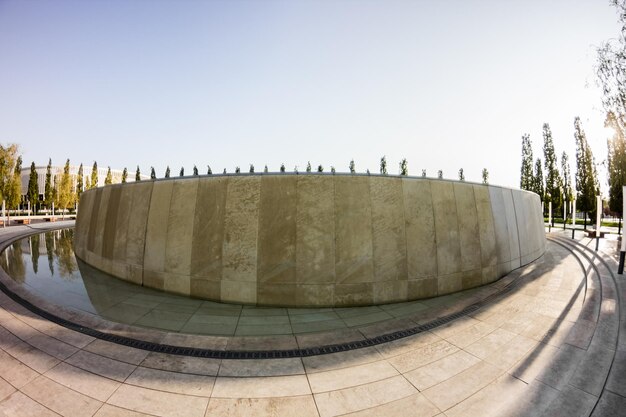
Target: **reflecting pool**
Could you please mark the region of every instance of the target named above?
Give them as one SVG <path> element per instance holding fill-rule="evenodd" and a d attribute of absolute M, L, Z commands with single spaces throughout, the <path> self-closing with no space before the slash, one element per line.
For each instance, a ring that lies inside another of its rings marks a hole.
<path fill-rule="evenodd" d="M 197 334 L 242 336 L 299 334 L 360 327 L 396 318 L 405 317 L 427 309 L 440 303 L 427 300 L 377 306 L 349 308 L 266 308 L 220 303 L 169 294 L 123 281 L 87 265 L 75 257 L 73 250 L 73 239 L 74 229 L 62 229 L 34 235 L 14 242 L 0 256 L 0 266 L 18 283 L 28 291 L 54 304 L 72 308 L 86 313 L 93 314 L 114 322 L 169 331 Z"/>

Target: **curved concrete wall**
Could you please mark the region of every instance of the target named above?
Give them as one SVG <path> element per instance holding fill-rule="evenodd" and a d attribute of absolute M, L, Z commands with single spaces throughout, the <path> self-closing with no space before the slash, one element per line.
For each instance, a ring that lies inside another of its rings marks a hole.
<path fill-rule="evenodd" d="M 536 194 L 493 186 L 412 177 L 314 174 L 276 174 L 191 177 L 113 185 L 87 191 L 82 196 L 76 225 L 75 254 L 92 266 L 128 281 L 162 290 L 213 300 L 261 305 L 292 306 L 351 306 L 412 300 L 451 293 L 492 282 L 511 271 L 540 257 L 545 252 L 545 239 L 539 199 Z"/>

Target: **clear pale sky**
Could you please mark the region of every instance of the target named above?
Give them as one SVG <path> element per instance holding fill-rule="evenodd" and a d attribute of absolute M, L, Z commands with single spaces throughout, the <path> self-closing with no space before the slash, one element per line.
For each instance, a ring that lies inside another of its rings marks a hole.
<path fill-rule="evenodd" d="M 203 174 L 210 163 L 213 172 L 247 170 L 252 162 L 259 172 L 266 163 L 273 172 L 284 162 L 288 170 L 305 169 L 307 162 L 346 172 L 353 157 L 358 171 L 378 172 L 380 157 L 386 154 L 390 173 L 397 173 L 399 160 L 408 158 L 410 175 L 420 175 L 423 167 L 431 177 L 441 168 L 446 178 L 457 178 L 457 170 L 463 166 L 467 180 L 480 181 L 483 166 L 490 170 L 490 183 L 518 187 L 522 134 L 530 133 L 536 157 L 542 156 L 542 123 L 551 123 L 557 154 L 566 151 L 574 162 L 573 120 L 580 116 L 598 162 L 605 159 L 607 131 L 594 74 L 595 48 L 618 33 L 617 15 L 608 0 L 512 1 L 139 1 L 0 1 L 0 143 L 19 143 L 26 167 L 31 161 L 44 166 L 50 156 L 54 164 L 94 164 L 133 171 L 138 164 L 145 175 L 153 165 L 161 178 L 168 164 L 175 175 L 183 165 L 189 175 L 195 163 Z"/>

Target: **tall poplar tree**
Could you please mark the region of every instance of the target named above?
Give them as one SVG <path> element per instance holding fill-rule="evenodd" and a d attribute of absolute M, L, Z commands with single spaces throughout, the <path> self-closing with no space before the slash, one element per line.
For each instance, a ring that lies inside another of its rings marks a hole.
<path fill-rule="evenodd" d="M 21 174 L 22 158 L 20 154 L 16 159 L 8 181 L 8 186 L 6 194 L 6 202 L 9 208 L 16 209 L 18 208 L 21 200 Z"/>
<path fill-rule="evenodd" d="M 98 186 L 98 168 L 97 163 L 98 162 L 94 161 L 91 174 L 91 188 L 97 188 Z"/>
<path fill-rule="evenodd" d="M 545 195 L 544 180 L 542 166 L 542 162 L 540 158 L 537 158 L 534 165 L 533 184 L 532 191 L 539 195 L 541 201 L 544 202 L 545 200 Z M 544 207 L 544 215 L 547 208 L 548 207 Z"/>
<path fill-rule="evenodd" d="M 38 176 L 36 171 L 36 167 L 34 161 L 31 164 L 30 171 L 28 187 L 27 195 L 27 199 L 30 203 L 31 207 L 34 213 L 36 210 L 36 206 L 38 199 L 39 195 L 38 182 Z"/>
<path fill-rule="evenodd" d="M 46 208 L 50 208 L 53 201 L 53 195 L 52 176 L 51 169 L 52 165 L 51 162 L 51 158 L 49 158 L 49 162 L 46 169 L 45 183 L 44 192 L 44 201 Z"/>
<path fill-rule="evenodd" d="M 112 175 L 110 166 L 108 166 L 108 169 L 106 174 L 104 183 L 105 185 L 109 185 L 112 184 Z"/>
<path fill-rule="evenodd" d="M 66 210 L 73 204 L 73 200 L 71 190 L 70 165 L 70 161 L 71 160 L 67 159 L 60 182 L 59 181 L 57 194 L 58 208 L 63 210 L 63 217 Z"/>
<path fill-rule="evenodd" d="M 156 180 L 156 175 L 154 167 L 151 167 L 151 171 L 150 178 L 154 180 L 155 178 Z"/>
<path fill-rule="evenodd" d="M 580 118 L 576 116 L 574 124 L 575 130 L 574 135 L 576 143 L 576 164 L 577 168 L 576 175 L 577 208 L 584 213 L 584 227 L 586 230 L 586 225 L 587 215 L 593 216 L 595 209 L 595 198 L 599 190 L 594 158 L 586 138 L 586 135 L 581 125 Z"/>
<path fill-rule="evenodd" d="M 121 183 L 126 183 L 127 181 L 128 171 L 126 167 L 124 167 L 122 174 Z"/>
<path fill-rule="evenodd" d="M 522 160 L 521 169 L 520 188 L 523 190 L 527 190 L 532 191 L 533 189 L 534 178 L 533 175 L 533 158 L 532 145 L 530 139 L 529 134 L 524 134 L 522 137 Z"/>
<path fill-rule="evenodd" d="M 562 185 L 564 198 L 564 202 L 566 211 L 566 219 L 570 213 L 569 212 L 569 204 L 573 199 L 572 179 L 571 178 L 569 159 L 567 154 L 563 151 L 561 159 L 561 166 L 562 178 L 563 182 Z"/>
<path fill-rule="evenodd" d="M 164 178 L 170 178 L 170 169 L 168 165 L 166 168 L 166 170 L 164 176 Z"/>
<path fill-rule="evenodd" d="M 141 181 L 141 177 L 140 170 L 139 166 L 137 166 L 135 177 L 135 181 Z"/>
<path fill-rule="evenodd" d="M 607 143 L 608 153 L 608 174 L 609 196 L 609 209 L 621 218 L 623 207 L 623 186 L 626 185 L 626 140 L 624 132 L 618 124 L 614 113 L 608 113 L 605 125 L 613 128 L 614 134 L 612 138 L 608 139 Z"/>
<path fill-rule="evenodd" d="M 551 130 L 548 124 L 544 122 L 543 129 L 544 146 L 543 151 L 544 151 L 545 185 L 545 190 L 546 200 L 552 203 L 552 213 L 559 213 L 561 209 L 562 197 L 562 180 L 561 180 L 557 165 L 557 159 L 554 147 Z M 554 216 L 552 216 L 553 227 L 554 225 Z"/>
<path fill-rule="evenodd" d="M 76 195 L 77 201 L 80 201 L 80 197 L 82 194 L 84 186 L 84 171 L 83 164 L 81 163 L 78 171 L 76 185 Z"/>

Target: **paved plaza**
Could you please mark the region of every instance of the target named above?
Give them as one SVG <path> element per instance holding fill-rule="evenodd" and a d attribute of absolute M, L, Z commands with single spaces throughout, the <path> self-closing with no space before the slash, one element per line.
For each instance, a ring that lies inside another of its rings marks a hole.
<path fill-rule="evenodd" d="M 148 338 L 153 342 L 226 351 L 303 349 L 368 340 L 421 325 L 430 328 L 404 338 L 329 354 L 273 359 L 215 359 L 155 352 L 108 342 L 45 320 L 0 292 L 0 416 L 325 416 L 344 415 L 377 416 L 626 416 L 626 311 L 622 301 L 626 292 L 623 276 L 616 274 L 615 240 L 603 239 L 597 254 L 594 240 L 553 230 L 544 257 L 487 286 L 444 297 L 400 305 L 332 311 L 335 327 L 314 327 L 325 312 L 238 308 L 237 317 L 253 317 L 243 323 L 259 323 L 254 335 L 236 334 L 211 336 L 180 331 L 154 330 L 129 324 L 122 327 L 125 337 Z M 33 232 L 25 225 L 0 230 L 0 241 Z M 214 316 L 221 307 L 206 307 Z M 32 228 L 58 227 L 40 224 Z M 455 320 L 436 320 L 457 315 Z"/>

